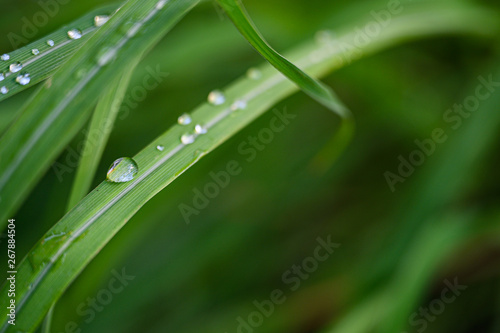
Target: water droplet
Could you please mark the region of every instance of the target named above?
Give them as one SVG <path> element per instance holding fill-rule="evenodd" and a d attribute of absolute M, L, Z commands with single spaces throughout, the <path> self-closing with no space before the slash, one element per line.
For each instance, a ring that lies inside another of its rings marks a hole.
<path fill-rule="evenodd" d="M 106 23 L 109 19 L 109 16 L 105 15 L 98 15 L 94 17 L 94 24 L 96 27 L 100 27 Z"/>
<path fill-rule="evenodd" d="M 231 106 L 231 110 L 234 111 L 245 109 L 247 106 L 247 102 L 243 100 L 236 100 Z"/>
<path fill-rule="evenodd" d="M 315 41 L 320 44 L 325 44 L 330 42 L 333 38 L 333 34 L 331 31 L 325 30 L 321 30 L 315 33 Z"/>
<path fill-rule="evenodd" d="M 253 80 L 257 80 L 261 78 L 262 77 L 262 73 L 258 69 L 254 68 L 249 68 L 247 72 L 247 77 Z"/>
<path fill-rule="evenodd" d="M 31 51 L 33 55 L 38 55 L 39 54 L 39 50 L 37 49 L 32 49 L 32 51 Z"/>
<path fill-rule="evenodd" d="M 20 84 L 21 85 L 27 85 L 29 83 L 31 79 L 29 74 L 23 74 L 16 77 L 16 82 Z"/>
<path fill-rule="evenodd" d="M 187 133 L 183 135 L 182 134 L 181 141 L 184 145 L 192 144 L 195 140 L 195 136 L 194 134 L 190 134 Z"/>
<path fill-rule="evenodd" d="M 156 9 L 158 10 L 162 10 L 160 9 L 164 8 L 165 4 L 169 1 L 167 0 L 160 0 L 156 5 Z"/>
<path fill-rule="evenodd" d="M 47 40 L 47 42 L 46 42 L 48 46 L 53 47 L 55 44 L 53 40 Z"/>
<path fill-rule="evenodd" d="M 224 103 L 225 103 L 226 99 L 223 93 L 219 90 L 215 90 L 211 92 L 210 92 L 208 96 L 208 102 L 213 105 L 220 105 Z"/>
<path fill-rule="evenodd" d="M 120 158 L 114 161 L 110 167 L 107 173 L 107 181 L 120 183 L 121 182 L 128 182 L 134 178 L 138 171 L 138 165 L 133 159 L 128 157 L 123 157 L 125 158 Z"/>
<path fill-rule="evenodd" d="M 4 94 L 3 95 L 7 94 L 9 90 L 8 89 L 8 88 L 4 86 L 0 88 L 0 93 Z"/>
<path fill-rule="evenodd" d="M 18 62 L 11 64 L 9 67 L 10 72 L 15 73 L 15 72 L 19 72 L 23 67 L 21 63 Z"/>
<path fill-rule="evenodd" d="M 206 127 L 203 126 L 199 124 L 198 123 L 195 127 L 195 133 L 199 134 L 199 135 L 207 133 L 207 131 Z"/>
<path fill-rule="evenodd" d="M 178 124 L 181 125 L 187 125 L 191 123 L 192 121 L 192 120 L 189 114 L 185 113 L 178 118 Z"/>
<path fill-rule="evenodd" d="M 3 54 L 0 58 L 1 60 L 6 61 L 10 59 L 10 56 L 7 54 Z"/>
<path fill-rule="evenodd" d="M 2 73 L 0 73 L 0 81 L 3 81 L 5 79 L 5 75 Z"/>
<path fill-rule="evenodd" d="M 70 39 L 80 39 L 82 36 L 82 32 L 80 30 L 76 29 L 72 29 L 68 31 L 67 34 Z"/>
<path fill-rule="evenodd" d="M 164 146 L 162 145 L 157 145 L 156 148 L 158 151 L 164 151 Z"/>

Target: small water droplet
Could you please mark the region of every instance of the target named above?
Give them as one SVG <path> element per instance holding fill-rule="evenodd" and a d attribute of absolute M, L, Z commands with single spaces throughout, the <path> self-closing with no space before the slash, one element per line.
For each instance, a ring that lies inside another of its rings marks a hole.
<path fill-rule="evenodd" d="M 156 148 L 158 151 L 164 151 L 164 146 L 162 145 L 157 145 Z"/>
<path fill-rule="evenodd" d="M 7 54 L 3 54 L 0 58 L 1 60 L 6 61 L 10 59 L 10 56 Z"/>
<path fill-rule="evenodd" d="M 211 92 L 210 92 L 208 96 L 208 102 L 213 105 L 220 105 L 224 103 L 225 103 L 226 99 L 223 93 L 219 90 L 215 90 Z"/>
<path fill-rule="evenodd" d="M 53 40 L 47 40 L 47 42 L 46 42 L 48 46 L 53 47 L 55 44 Z"/>
<path fill-rule="evenodd" d="M 0 81 L 3 81 L 5 79 L 5 75 L 2 73 L 0 73 Z"/>
<path fill-rule="evenodd" d="M 37 49 L 32 49 L 32 54 L 34 55 L 38 55 L 39 54 L 39 50 Z"/>
<path fill-rule="evenodd" d="M 98 15 L 94 17 L 94 24 L 96 27 L 100 27 L 106 23 L 109 19 L 109 16 L 105 15 Z"/>
<path fill-rule="evenodd" d="M 10 72 L 15 73 L 15 72 L 19 72 L 23 67 L 21 63 L 20 62 L 16 62 L 16 63 L 11 64 L 9 67 Z"/>
<path fill-rule="evenodd" d="M 243 100 L 236 100 L 231 106 L 231 110 L 233 111 L 242 110 L 246 108 L 247 106 L 247 102 Z"/>
<path fill-rule="evenodd" d="M 136 162 L 131 158 L 127 157 L 123 157 L 118 159 L 113 162 L 109 169 L 107 173 L 107 182 L 116 182 L 118 183 L 123 182 L 128 182 L 134 178 L 138 171 L 138 166 Z"/>
<path fill-rule="evenodd" d="M 206 127 L 203 126 L 199 124 L 198 123 L 195 127 L 195 133 L 199 134 L 199 135 L 207 133 L 207 131 Z"/>
<path fill-rule="evenodd" d="M 185 113 L 178 118 L 178 124 L 181 125 L 187 125 L 191 123 L 192 121 L 192 120 L 189 114 Z"/>
<path fill-rule="evenodd" d="M 187 133 L 181 136 L 181 142 L 185 145 L 192 144 L 195 140 L 195 136 L 196 135 Z"/>
<path fill-rule="evenodd" d="M 331 31 L 327 30 L 319 30 L 321 31 L 317 31 L 315 35 L 315 41 L 319 44 L 325 44 L 330 42 L 333 38 L 333 34 Z"/>
<path fill-rule="evenodd" d="M 247 72 L 247 77 L 253 80 L 257 80 L 261 78 L 262 77 L 262 73 L 258 69 L 254 68 L 249 68 Z"/>
<path fill-rule="evenodd" d="M 29 74 L 23 74 L 16 77 L 16 82 L 20 84 L 21 85 L 27 85 L 29 83 L 31 79 Z"/>
<path fill-rule="evenodd" d="M 156 9 L 158 10 L 162 10 L 160 9 L 164 8 L 165 4 L 169 1 L 167 0 L 160 0 L 156 5 Z"/>
<path fill-rule="evenodd" d="M 0 93 L 4 94 L 3 95 L 7 94 L 9 90 L 8 89 L 8 88 L 4 86 L 0 88 Z"/>
<path fill-rule="evenodd" d="M 72 29 L 68 31 L 67 34 L 70 39 L 80 39 L 82 36 L 82 32 L 80 30 L 76 29 Z"/>

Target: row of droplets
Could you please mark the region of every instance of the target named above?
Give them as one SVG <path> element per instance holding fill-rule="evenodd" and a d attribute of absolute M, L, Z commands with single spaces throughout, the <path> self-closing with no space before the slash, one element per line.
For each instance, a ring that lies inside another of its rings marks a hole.
<path fill-rule="evenodd" d="M 107 173 L 107 180 L 111 182 L 127 182 L 133 179 L 139 170 L 137 163 L 132 158 L 124 157 L 114 161 Z M 180 138 L 181 144 L 186 145 L 194 143 L 197 137 L 208 132 L 208 127 L 199 123 L 194 126 L 194 131 L 183 134 Z M 216 106 L 226 103 L 226 96 L 221 90 L 214 90 L 208 94 L 207 100 L 211 105 Z M 229 109 L 232 112 L 245 109 L 247 106 L 247 101 L 240 99 L 232 103 Z M 194 123 L 192 118 L 189 114 L 185 113 L 178 117 L 177 123 L 182 126 L 186 126 Z M 247 77 L 253 80 L 257 80 L 261 78 L 262 74 L 258 69 L 252 68 L 247 73 Z M 160 144 L 155 147 L 157 151 L 163 152 L 166 148 Z"/>
<path fill-rule="evenodd" d="M 9 73 L 0 73 L 0 81 L 2 81 L 11 74 L 19 72 L 23 69 L 23 65 L 19 62 L 15 62 L 9 65 Z M 31 80 L 30 73 L 24 73 L 16 76 L 16 82 L 21 85 L 27 85 Z M 83 35 L 82 31 L 78 29 L 74 28 L 67 31 L 67 34 L 70 40 L 75 40 L 80 39 Z M 105 15 L 98 15 L 94 17 L 94 27 L 100 27 L 104 24 L 109 20 L 109 16 Z M 10 54 L 4 54 L 0 56 L 0 60 L 5 61 L 10 61 Z M 0 93 L 5 95 L 9 92 L 8 88 L 5 86 L 0 87 Z M 31 51 L 32 54 L 36 56 L 40 54 L 40 50 L 34 47 Z M 54 47 L 55 43 L 51 38 L 45 42 L 50 47 Z"/>

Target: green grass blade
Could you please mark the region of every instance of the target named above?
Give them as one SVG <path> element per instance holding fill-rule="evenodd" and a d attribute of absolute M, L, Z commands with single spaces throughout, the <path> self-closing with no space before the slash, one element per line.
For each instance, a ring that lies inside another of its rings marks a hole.
<path fill-rule="evenodd" d="M 151 0 L 144 1 L 130 0 L 100 29 L 85 43 L 85 49 L 80 49 L 33 97 L 21 116 L 5 134 L 0 141 L 0 195 L 0 226 L 5 225 L 6 218 L 16 210 L 29 192 L 57 156 L 81 127 L 89 115 L 90 108 L 96 101 L 102 90 L 111 82 L 119 76 L 123 68 L 129 67 L 139 57 L 147 51 L 195 5 L 199 0 L 182 1 L 178 0 L 168 2 Z"/>
<path fill-rule="evenodd" d="M 80 48 L 99 27 L 95 25 L 94 18 L 97 16 L 110 16 L 117 6 L 113 5 L 100 8 L 87 14 L 41 39 L 12 52 L 4 54 L 9 60 L 0 60 L 0 75 L 3 75 L 4 79 L 0 81 L 0 88 L 4 89 L 4 93 L 0 92 L 0 102 L 48 78 Z M 30 80 L 28 84 L 22 85 L 16 82 L 16 78 L 21 74 L 29 73 Z M 82 37 L 77 39 L 70 39 L 67 32 L 73 29 L 77 29 L 82 32 Z M 22 69 L 18 72 L 10 72 L 9 66 L 16 63 L 22 63 Z M 49 41 L 53 41 L 53 46 L 48 45 Z"/>
<path fill-rule="evenodd" d="M 115 120 L 121 103 L 125 95 L 126 90 L 129 84 L 135 66 L 131 66 L 131 68 L 126 70 L 124 74 L 107 90 L 99 100 L 96 109 L 93 114 L 77 171 L 70 196 L 67 206 L 67 212 L 80 201 L 88 192 L 93 178 Z M 42 333 L 50 333 L 55 303 L 50 308 L 42 324 Z"/>
<path fill-rule="evenodd" d="M 308 75 L 277 52 L 268 44 L 253 23 L 240 1 L 234 0 L 218 0 L 219 3 L 241 33 L 249 42 L 266 60 L 287 77 L 295 83 L 307 94 L 343 118 L 347 118 L 351 117 L 350 112 L 346 107 L 333 92 L 330 88 Z"/>
<path fill-rule="evenodd" d="M 330 88 L 307 74 L 282 56 L 269 45 L 251 20 L 248 14 L 242 4 L 240 0 L 218 0 L 219 3 L 241 33 L 248 41 L 266 60 L 283 74 L 300 87 L 301 90 L 320 103 L 341 117 L 342 121 L 339 129 L 323 150 L 316 157 L 311 166 L 313 168 L 320 171 L 324 171 L 329 168 L 345 148 L 351 140 L 354 133 L 354 120 L 350 111 Z"/>
<path fill-rule="evenodd" d="M 35 246 L 18 268 L 17 283 L 18 308 L 16 329 L 31 331 L 36 327 L 51 305 L 100 250 L 147 201 L 205 155 L 268 109 L 277 102 L 297 90 L 297 87 L 268 65 L 260 67 L 261 79 L 242 79 L 224 91 L 227 102 L 217 106 L 204 104 L 192 113 L 193 123 L 187 126 L 176 125 L 152 142 L 134 157 L 139 167 L 139 172 L 134 179 L 129 182 L 120 184 L 103 182 L 57 223 Z M 310 57 L 311 53 L 323 48 L 314 42 L 308 42 L 289 55 L 290 57 L 314 76 L 321 76 L 343 64 L 336 59 L 343 54 L 339 49 L 320 59 Z M 411 31 L 406 20 L 407 29 L 402 32 L 397 25 L 389 32 L 380 36 L 376 43 L 381 48 L 398 43 L 409 33 L 425 35 L 438 33 L 442 30 L 426 31 L 426 25 L 415 19 Z M 462 13 L 461 20 L 445 20 L 441 22 L 444 31 L 463 31 L 463 20 L 473 21 L 469 11 Z M 204 134 L 192 134 L 196 124 L 203 124 L 208 131 Z M 181 144 L 180 137 L 186 134 L 193 135 L 194 142 L 190 144 Z M 477 23 L 487 20 L 489 12 L 482 12 L 472 26 L 477 29 Z M 0 315 L 5 319 L 6 309 L 6 299 L 1 298 L 0 303 Z M 277 112 L 276 118 L 286 120 L 285 114 Z M 4 321 L 0 331 L 4 331 L 9 328 Z M 245 110 L 239 110 L 235 107 L 246 105 Z M 158 144 L 164 148 L 157 150 Z M 375 49 L 377 45 L 370 45 Z"/>
<path fill-rule="evenodd" d="M 124 74 L 118 78 L 100 98 L 92 117 L 79 164 L 66 210 L 70 210 L 73 207 L 87 194 L 89 190 L 101 157 L 108 139 L 128 86 L 135 66 L 132 66 L 128 69 L 126 69 Z"/>

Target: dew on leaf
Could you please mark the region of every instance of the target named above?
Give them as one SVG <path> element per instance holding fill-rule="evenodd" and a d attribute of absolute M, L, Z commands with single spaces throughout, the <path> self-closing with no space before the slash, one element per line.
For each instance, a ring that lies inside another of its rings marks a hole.
<path fill-rule="evenodd" d="M 178 120 L 178 124 L 181 125 L 187 125 L 191 123 L 192 121 L 192 120 L 189 114 L 185 113 L 180 116 L 179 116 Z"/>
<path fill-rule="evenodd" d="M 73 40 L 80 39 L 82 36 L 82 32 L 80 30 L 76 29 L 72 29 L 68 31 L 67 34 L 70 39 L 75 39 Z"/>
<path fill-rule="evenodd" d="M 127 182 L 134 178 L 138 171 L 138 166 L 136 162 L 131 158 L 127 157 L 123 157 L 118 159 L 113 162 L 109 169 L 107 173 L 107 181 L 116 183 Z"/>
<path fill-rule="evenodd" d="M 210 92 L 208 96 L 208 102 L 213 105 L 220 105 L 224 103 L 225 103 L 226 99 L 224 94 L 219 90 L 215 90 L 211 92 Z"/>

